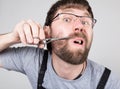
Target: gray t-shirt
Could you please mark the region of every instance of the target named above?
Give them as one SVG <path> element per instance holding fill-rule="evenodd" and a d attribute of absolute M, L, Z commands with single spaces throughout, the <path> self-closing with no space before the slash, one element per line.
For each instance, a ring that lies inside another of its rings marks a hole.
<path fill-rule="evenodd" d="M 23 74 L 27 75 L 28 79 L 29 79 L 31 84 L 33 88 L 33 89 L 37 89 L 38 69 L 39 71 L 40 66 L 42 61 L 43 53 L 44 50 L 33 47 L 20 47 L 18 48 L 10 48 L 5 50 L 1 52 L 0 53 L 0 60 L 2 64 L 5 69 L 12 70 L 23 73 Z M 43 86 L 47 89 L 96 89 L 96 88 L 101 77 L 105 68 L 105 67 L 94 62 L 88 59 L 87 61 L 87 65 L 86 69 L 81 77 L 75 80 L 70 80 L 64 79 L 58 76 L 55 72 L 51 64 L 51 56 L 49 52 L 48 59 L 47 68 L 44 79 Z M 105 89 L 120 89 L 120 79 L 118 79 L 118 77 L 111 72 L 109 79 L 105 87 Z"/>

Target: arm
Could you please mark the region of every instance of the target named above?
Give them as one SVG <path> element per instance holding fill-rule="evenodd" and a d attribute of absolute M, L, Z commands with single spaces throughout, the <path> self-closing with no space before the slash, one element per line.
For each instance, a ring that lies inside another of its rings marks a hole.
<path fill-rule="evenodd" d="M 27 20 L 29 21 L 22 21 L 16 25 L 14 29 L 11 33 L 3 34 L 0 35 L 0 52 L 5 49 L 14 44 L 18 43 L 31 44 L 33 45 L 38 43 L 39 41 L 39 39 L 32 39 L 35 37 L 39 37 L 40 39 L 44 39 L 45 37 L 44 32 L 40 25 L 37 23 L 31 20 Z"/>
<path fill-rule="evenodd" d="M 17 40 L 14 36 L 12 32 L 11 33 L 3 34 L 0 35 L 0 52 L 5 49 L 14 44 L 20 42 L 18 41 Z"/>

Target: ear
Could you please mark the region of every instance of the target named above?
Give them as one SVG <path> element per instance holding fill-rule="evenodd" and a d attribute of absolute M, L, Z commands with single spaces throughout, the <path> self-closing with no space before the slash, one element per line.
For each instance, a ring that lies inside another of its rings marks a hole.
<path fill-rule="evenodd" d="M 52 37 L 51 36 L 51 31 L 49 26 L 44 26 L 43 28 L 45 33 L 45 37 L 48 38 Z"/>

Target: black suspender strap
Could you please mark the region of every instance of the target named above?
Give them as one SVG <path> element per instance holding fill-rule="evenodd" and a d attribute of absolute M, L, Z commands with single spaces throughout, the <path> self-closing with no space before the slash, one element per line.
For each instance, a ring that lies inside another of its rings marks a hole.
<path fill-rule="evenodd" d="M 42 87 L 43 80 L 44 78 L 45 72 L 47 68 L 47 63 L 48 55 L 48 51 L 46 50 L 44 51 L 43 60 L 41 66 L 41 68 L 39 72 L 38 78 L 38 82 L 37 89 L 44 89 L 46 88 Z"/>
<path fill-rule="evenodd" d="M 44 78 L 45 72 L 47 68 L 47 63 L 48 55 L 48 51 L 46 50 L 44 51 L 43 60 L 41 66 L 41 68 L 38 75 L 38 82 L 37 89 L 44 89 L 46 88 L 42 87 L 43 80 Z M 104 89 L 108 79 L 111 72 L 112 71 L 107 68 L 106 67 L 101 78 L 96 89 Z"/>
<path fill-rule="evenodd" d="M 106 67 L 101 78 L 98 84 L 97 89 L 104 89 L 108 79 L 111 72 L 112 71 L 107 68 Z"/>

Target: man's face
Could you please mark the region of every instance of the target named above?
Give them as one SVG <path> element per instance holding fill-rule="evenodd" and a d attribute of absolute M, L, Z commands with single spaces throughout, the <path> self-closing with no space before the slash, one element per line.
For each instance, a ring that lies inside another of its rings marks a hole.
<path fill-rule="evenodd" d="M 52 23 L 50 29 L 51 27 L 51 37 L 55 37 L 59 38 L 66 37 L 70 37 L 70 39 L 65 40 L 61 40 L 52 42 L 52 53 L 53 53 L 59 57 L 61 59 L 71 64 L 80 64 L 84 62 L 87 58 L 89 50 L 90 49 L 93 37 L 93 32 L 91 22 L 93 21 L 89 18 L 86 17 L 90 17 L 87 11 L 86 10 L 70 9 L 67 9 L 63 10 L 59 10 L 56 15 L 59 13 L 63 13 L 56 17 Z M 83 17 L 78 17 L 80 16 L 85 16 Z"/>

